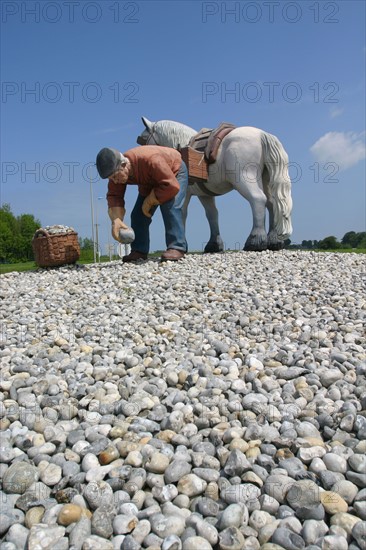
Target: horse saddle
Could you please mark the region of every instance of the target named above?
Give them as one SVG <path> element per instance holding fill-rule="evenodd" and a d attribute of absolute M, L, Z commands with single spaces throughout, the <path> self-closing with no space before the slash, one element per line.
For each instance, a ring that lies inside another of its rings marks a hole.
<path fill-rule="evenodd" d="M 236 126 L 230 123 L 222 122 L 217 128 L 211 129 L 203 128 L 194 136 L 190 139 L 189 146 L 198 151 L 203 152 L 205 159 L 208 164 L 212 164 L 216 161 L 218 150 L 223 140 Z"/>

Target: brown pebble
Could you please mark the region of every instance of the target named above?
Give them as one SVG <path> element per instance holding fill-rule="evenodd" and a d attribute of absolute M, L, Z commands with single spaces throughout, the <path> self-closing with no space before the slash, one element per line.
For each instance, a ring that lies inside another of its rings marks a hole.
<path fill-rule="evenodd" d="M 117 425 L 112 427 L 108 435 L 111 439 L 116 439 L 120 437 L 123 437 L 127 432 L 129 427 L 127 423 L 122 424 L 124 425 Z"/>
<path fill-rule="evenodd" d="M 219 500 L 219 488 L 216 482 L 209 482 L 206 488 L 205 492 L 205 496 L 212 499 L 216 501 Z"/>
<path fill-rule="evenodd" d="M 187 378 L 188 374 L 185 370 L 181 370 L 178 374 L 178 378 L 179 384 L 183 385 Z"/>
<path fill-rule="evenodd" d="M 83 514 L 83 510 L 80 506 L 73 504 L 65 504 L 60 511 L 58 517 L 58 522 L 60 525 L 67 526 L 80 520 L 80 519 Z"/>
<path fill-rule="evenodd" d="M 42 506 L 36 506 L 38 507 L 33 507 L 29 509 L 26 513 L 25 518 L 25 526 L 29 529 L 31 529 L 33 525 L 40 523 L 42 518 L 44 514 L 45 508 Z"/>
<path fill-rule="evenodd" d="M 260 439 L 259 441 L 258 439 L 256 440 L 252 440 L 248 442 L 248 444 L 250 449 L 255 447 L 259 447 L 261 444 L 262 443 Z"/>
<path fill-rule="evenodd" d="M 346 501 L 338 494 L 332 491 L 325 491 L 320 493 L 320 500 L 325 510 L 328 514 L 333 515 L 337 513 L 346 512 L 348 511 L 348 505 Z"/>
<path fill-rule="evenodd" d="M 4 431 L 7 430 L 10 425 L 10 420 L 7 418 L 4 418 L 0 419 L 0 431 Z"/>
<path fill-rule="evenodd" d="M 157 439 L 159 439 L 169 443 L 176 434 L 177 433 L 173 431 L 168 429 L 160 432 L 156 435 Z"/>
<path fill-rule="evenodd" d="M 320 446 L 325 447 L 325 444 L 323 440 L 315 437 L 305 436 L 305 437 L 301 439 L 308 443 L 305 446 L 302 441 L 302 446 L 311 447 L 316 446 Z M 338 444 L 340 445 L 339 441 Z"/>
<path fill-rule="evenodd" d="M 304 410 L 299 412 L 298 417 L 305 418 L 314 418 L 317 416 L 317 412 L 312 410 L 306 409 Z"/>
<path fill-rule="evenodd" d="M 236 438 L 232 440 L 229 445 L 229 449 L 232 450 L 237 449 L 244 453 L 247 451 L 248 451 L 249 447 L 248 443 L 244 440 L 242 439 Z"/>
<path fill-rule="evenodd" d="M 290 449 L 286 448 L 282 448 L 284 449 L 279 449 L 276 453 L 275 457 L 279 459 L 286 459 L 293 458 L 294 456 Z"/>
<path fill-rule="evenodd" d="M 69 488 L 58 490 L 55 494 L 55 498 L 59 504 L 63 504 L 70 503 L 72 499 L 77 493 L 74 489 L 70 488 Z"/>
<path fill-rule="evenodd" d="M 120 455 L 122 458 L 126 458 L 129 453 L 130 452 L 134 451 L 138 451 L 141 449 L 141 445 L 138 443 L 131 442 L 125 441 L 121 441 L 117 443 L 117 447 Z"/>
<path fill-rule="evenodd" d="M 106 465 L 121 457 L 120 456 L 119 451 L 113 446 L 109 446 L 103 451 L 99 454 L 98 458 L 101 465 Z"/>
<path fill-rule="evenodd" d="M 249 448 L 245 453 L 247 459 L 253 458 L 254 459 L 258 457 L 261 452 L 259 448 L 257 447 L 252 447 L 254 448 Z"/>
<path fill-rule="evenodd" d="M 142 437 L 139 441 L 140 446 L 141 445 L 145 445 L 148 444 L 151 439 L 152 439 L 151 436 L 144 436 L 146 437 Z"/>
<path fill-rule="evenodd" d="M 241 477 L 242 481 L 246 483 L 251 483 L 258 486 L 258 487 L 262 487 L 263 486 L 263 482 L 261 478 L 253 472 L 249 471 L 248 471 Z"/>

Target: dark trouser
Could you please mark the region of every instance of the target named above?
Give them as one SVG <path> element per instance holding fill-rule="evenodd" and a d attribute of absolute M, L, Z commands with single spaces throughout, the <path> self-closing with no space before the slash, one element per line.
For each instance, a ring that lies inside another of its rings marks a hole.
<path fill-rule="evenodd" d="M 176 176 L 180 189 L 178 193 L 174 198 L 160 206 L 165 228 L 166 248 L 175 249 L 187 252 L 187 243 L 185 237 L 185 230 L 183 221 L 182 210 L 186 196 L 188 184 L 188 170 L 183 160 L 181 166 Z M 142 211 L 142 207 L 145 197 L 139 194 L 131 214 L 131 224 L 135 234 L 135 239 L 131 246 L 132 251 L 137 251 L 143 253 L 148 253 L 150 244 L 149 227 L 151 223 L 152 219 L 144 215 Z M 152 215 L 158 207 L 153 207 L 150 211 Z"/>

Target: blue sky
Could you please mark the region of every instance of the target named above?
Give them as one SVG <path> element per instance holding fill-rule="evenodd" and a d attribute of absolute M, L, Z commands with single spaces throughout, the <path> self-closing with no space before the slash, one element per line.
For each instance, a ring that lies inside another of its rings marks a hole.
<path fill-rule="evenodd" d="M 110 227 L 105 197 L 106 182 L 97 179 L 95 169 L 90 166 L 101 147 L 110 146 L 124 151 L 136 145 L 136 137 L 142 130 L 141 115 L 154 121 L 165 119 L 177 120 L 195 128 L 214 127 L 222 121 L 257 127 L 276 135 L 289 153 L 294 207 L 292 243 L 334 235 L 340 238 L 349 230 L 365 231 L 365 30 L 365 3 L 361 1 L 240 1 L 60 1 L 3 1 L 1 5 L 1 70 L 2 86 L 1 109 L 1 203 L 10 203 L 14 214 L 33 213 L 44 225 L 60 223 L 73 226 L 82 237 L 91 237 L 90 182 L 92 176 L 100 239 L 104 251 L 109 239 Z M 252 217 L 249 204 L 234 191 L 217 199 L 222 237 L 227 248 L 242 247 L 251 229 Z M 198 198 L 192 198 L 188 214 L 187 239 L 191 250 L 201 249 L 209 237 L 208 225 Z M 151 229 L 151 250 L 165 249 L 162 217 L 157 211 Z M 137 187 L 130 186 L 127 193 L 127 222 L 136 197 Z"/>

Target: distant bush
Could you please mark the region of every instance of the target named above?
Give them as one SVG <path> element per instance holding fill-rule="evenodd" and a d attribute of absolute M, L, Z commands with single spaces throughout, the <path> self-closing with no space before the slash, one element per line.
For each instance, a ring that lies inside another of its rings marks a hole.
<path fill-rule="evenodd" d="M 5 263 L 27 262 L 34 259 L 32 247 L 32 238 L 36 230 L 41 227 L 41 222 L 35 218 L 30 214 L 22 214 L 16 218 L 12 212 L 9 204 L 4 204 L 0 209 L 0 262 Z"/>

